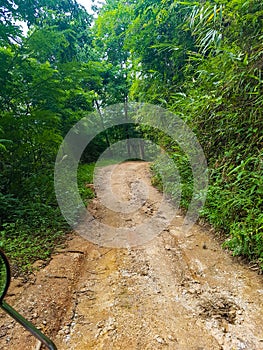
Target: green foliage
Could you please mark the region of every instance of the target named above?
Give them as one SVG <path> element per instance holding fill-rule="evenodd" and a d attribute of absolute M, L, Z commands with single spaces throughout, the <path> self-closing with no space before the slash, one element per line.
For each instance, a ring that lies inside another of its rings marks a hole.
<path fill-rule="evenodd" d="M 219 48 L 222 40 L 223 20 L 223 6 L 207 2 L 200 6 L 199 4 L 193 7 L 189 20 L 189 23 L 192 35 L 195 37 L 195 41 L 197 46 L 202 53 L 202 54 L 206 54 L 209 50 L 214 49 L 214 50 Z"/>
<path fill-rule="evenodd" d="M 93 184 L 93 176 L 95 164 L 93 163 L 89 163 L 91 164 L 80 164 L 80 165 L 78 169 L 78 176 L 77 174 L 78 180 L 79 193 L 86 206 L 93 197 L 94 199 L 94 192 L 91 186 L 89 185 Z"/>
<path fill-rule="evenodd" d="M 137 16 L 129 28 L 126 41 L 126 45 L 130 48 L 132 55 L 132 86 L 130 92 L 132 99 L 145 101 L 155 103 L 167 107 L 172 93 L 176 87 L 182 83 L 184 76 L 182 69 L 188 58 L 188 51 L 193 50 L 193 41 L 189 32 L 181 30 L 188 12 L 188 6 L 183 5 L 178 2 L 164 1 L 160 2 L 156 1 L 139 1 L 137 6 L 135 6 L 134 11 Z"/>
<path fill-rule="evenodd" d="M 232 250 L 234 255 L 241 255 L 246 256 L 252 259 L 257 259 L 262 264 L 263 248 L 263 219 L 262 215 L 263 205 L 263 181 L 260 157 L 253 156 L 245 160 L 241 160 L 240 164 L 236 166 L 226 164 L 218 165 L 213 177 L 213 181 L 209 191 L 206 206 L 204 209 L 203 214 L 217 229 L 222 230 L 230 236 L 224 245 Z"/>
<path fill-rule="evenodd" d="M 0 5 L 2 20 L 0 28 L 0 81 L 1 87 L 0 100 L 0 226 L 1 246 L 7 253 L 18 270 L 27 270 L 36 259 L 43 259 L 49 256 L 68 228 L 58 208 L 54 191 L 54 165 L 58 148 L 63 138 L 73 124 L 93 109 L 93 103 L 96 93 L 102 87 L 104 67 L 102 62 L 92 62 L 93 53 L 91 47 L 92 38 L 91 25 L 92 18 L 75 0 L 59 1 L 55 0 L 45 1 L 15 1 L 6 1 Z M 26 35 L 14 24 L 16 20 L 25 21 L 30 29 Z"/>
<path fill-rule="evenodd" d="M 44 260 L 49 258 L 55 247 L 63 242 L 65 230 L 68 228 L 61 215 L 58 209 L 43 205 L 42 203 L 35 203 L 29 202 L 27 205 L 23 203 L 19 208 L 16 208 L 13 218 L 14 222 L 7 222 L 3 224 L 0 233 L 0 248 L 3 249 L 11 261 L 11 264 L 15 274 L 22 274 L 26 273 L 32 269 L 32 264 L 37 260 Z"/>
<path fill-rule="evenodd" d="M 189 115 L 188 120 L 196 132 L 205 151 L 209 164 L 211 175 L 210 187 L 207 202 L 203 214 L 215 227 L 225 232 L 228 236 L 225 246 L 230 248 L 235 255 L 243 255 L 262 264 L 263 245 L 262 234 L 262 212 L 263 208 L 262 193 L 262 139 L 262 85 L 260 63 L 262 59 L 262 43 L 254 39 L 262 37 L 262 27 L 259 23 L 262 13 L 262 4 L 249 2 L 243 3 L 234 1 L 225 5 L 221 22 L 221 31 L 224 37 L 219 47 L 209 45 L 210 53 L 204 52 L 200 46 L 200 54 L 193 54 L 192 64 L 185 68 L 193 74 L 185 83 L 188 95 L 182 102 L 181 107 L 178 103 L 175 110 L 180 109 L 183 115 Z M 203 34 L 210 27 L 209 23 L 206 28 L 202 27 Z M 184 103 L 189 103 L 185 109 Z"/>
<path fill-rule="evenodd" d="M 263 5 L 261 0 L 249 1 L 235 0 L 183 1 L 157 0 L 137 1 L 117 1 L 111 0 L 104 8 L 98 23 L 103 23 L 103 35 L 97 39 L 102 40 L 108 50 L 112 50 L 108 41 L 118 37 L 128 54 L 129 69 L 128 76 L 130 87 L 129 97 L 134 100 L 160 104 L 174 112 L 188 123 L 197 136 L 203 148 L 208 161 L 210 176 L 210 185 L 206 205 L 201 214 L 219 230 L 224 231 L 227 237 L 225 246 L 231 249 L 235 255 L 240 254 L 258 262 L 263 266 L 262 187 L 263 170 L 262 165 L 262 144 L 263 140 L 262 125 L 262 56 L 263 52 L 262 39 L 262 21 Z M 183 191 L 181 205 L 187 207 L 191 196 L 191 171 L 185 155 L 161 133 L 152 134 L 152 130 L 146 128 L 143 132 L 162 146 L 175 161 L 175 165 L 180 171 Z M 154 166 L 154 184 L 161 186 L 161 174 L 174 175 L 175 169 L 171 165 L 167 168 L 158 160 Z M 112 14 L 119 13 L 120 21 L 116 19 L 108 25 L 104 20 Z M 179 188 L 171 183 L 165 190 L 176 196 Z M 104 33 L 112 34 L 112 27 L 122 29 L 111 36 Z M 129 26 L 124 20 L 129 13 Z M 119 53 L 115 50 L 117 57 Z"/>
<path fill-rule="evenodd" d="M 53 186 L 53 168 L 59 144 L 72 125 L 96 107 L 99 114 L 87 121 L 86 130 L 92 136 L 97 124 L 107 128 L 111 123 L 110 117 L 105 118 L 100 112 L 101 107 L 115 103 L 123 103 L 125 109 L 129 99 L 159 104 L 172 111 L 187 122 L 199 139 L 208 161 L 210 176 L 210 185 L 206 205 L 201 214 L 218 229 L 227 234 L 226 246 L 236 254 L 241 254 L 263 265 L 262 210 L 262 171 L 262 104 L 263 100 L 262 81 L 262 22 L 263 6 L 261 0 L 221 0 L 193 1 L 150 0 L 144 1 L 108 0 L 99 13 L 98 18 L 91 30 L 92 17 L 75 1 L 41 0 L 33 1 L 9 0 L 0 5 L 2 20 L 0 27 L 0 175 L 1 245 L 11 256 L 15 264 L 26 270 L 35 259 L 48 256 L 65 228 L 65 224 L 58 212 Z M 82 161 L 94 162 L 102 152 L 117 140 L 142 134 L 147 138 L 159 144 L 175 162 L 166 167 L 159 158 L 153 168 L 156 173 L 153 182 L 161 186 L 161 175 L 174 179 L 177 169 L 181 178 L 181 189 L 171 180 L 164 190 L 176 198 L 182 190 L 181 205 L 187 208 L 192 195 L 193 183 L 192 174 L 187 157 L 167 135 L 143 126 L 139 128 L 113 128 L 103 132 L 94 139 L 83 154 Z M 85 185 L 92 182 L 93 165 L 81 165 L 78 172 L 79 190 L 84 201 L 91 199 L 94 193 Z M 18 20 L 25 21 L 30 29 L 25 36 L 20 27 L 14 23 Z M 168 120 L 172 128 L 174 120 Z"/>
<path fill-rule="evenodd" d="M 193 180 L 191 168 L 187 157 L 185 157 L 183 153 L 178 151 L 171 154 L 171 160 L 173 161 L 168 164 L 163 162 L 161 157 L 155 161 L 151 168 L 153 173 L 152 184 L 169 195 L 173 199 L 177 202 L 180 197 L 180 207 L 186 209 L 187 209 L 192 197 L 193 193 Z M 178 175 L 176 175 L 178 171 Z"/>

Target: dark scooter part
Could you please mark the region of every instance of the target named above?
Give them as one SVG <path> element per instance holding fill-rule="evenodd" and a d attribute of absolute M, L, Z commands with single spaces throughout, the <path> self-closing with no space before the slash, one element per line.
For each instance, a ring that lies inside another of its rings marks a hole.
<path fill-rule="evenodd" d="M 3 300 L 10 284 L 11 279 L 10 266 L 7 258 L 1 249 L 0 252 L 0 307 L 18 322 L 42 343 L 47 346 L 48 349 L 53 350 L 57 350 L 57 348 L 53 342 L 38 329 L 30 322 L 21 315 L 13 308 L 7 303 Z"/>

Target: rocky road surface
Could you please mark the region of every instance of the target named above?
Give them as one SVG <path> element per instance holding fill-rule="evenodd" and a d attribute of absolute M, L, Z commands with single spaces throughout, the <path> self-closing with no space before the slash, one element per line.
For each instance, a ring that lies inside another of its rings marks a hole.
<path fill-rule="evenodd" d="M 71 234 L 63 248 L 57 250 L 48 264 L 40 269 L 26 282 L 21 278 L 13 280 L 6 300 L 53 339 L 59 349 L 86 350 L 90 349 L 123 350 L 158 349 L 191 350 L 259 350 L 263 349 L 263 289 L 262 276 L 232 258 L 229 253 L 223 250 L 210 229 L 196 225 L 187 233 L 182 230 L 183 216 L 178 212 L 171 223 L 156 237 L 149 242 L 137 247 L 117 248 L 103 247 L 90 242 L 77 234 Z M 155 214 L 163 195 L 153 188 L 150 183 L 149 164 L 142 162 L 125 162 L 116 167 L 111 177 L 112 191 L 127 200 L 131 199 L 131 189 L 135 181 L 143 181 L 148 187 L 148 197 L 136 212 L 128 213 L 119 213 L 104 206 L 96 197 L 88 209 L 97 220 L 115 227 L 132 227 L 141 223 Z M 44 349 L 32 336 L 8 316 L 0 312 L 0 350 Z M 105 167 L 100 174 L 107 176 L 110 167 Z M 39 267 L 44 262 L 37 262 Z"/>

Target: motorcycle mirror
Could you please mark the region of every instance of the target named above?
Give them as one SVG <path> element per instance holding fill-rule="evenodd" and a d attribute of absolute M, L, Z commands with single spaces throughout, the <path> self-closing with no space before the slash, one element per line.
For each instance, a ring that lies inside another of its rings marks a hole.
<path fill-rule="evenodd" d="M 9 286 L 11 278 L 10 269 L 10 267 L 7 259 L 4 253 L 0 250 L 0 303 L 5 296 Z"/>
<path fill-rule="evenodd" d="M 53 350 L 57 350 L 57 349 L 54 343 L 30 322 L 27 320 L 14 309 L 7 303 L 3 300 L 6 294 L 9 287 L 11 278 L 10 267 L 8 260 L 6 256 L 2 250 L 0 250 L 0 307 L 13 318 L 18 322 L 25 328 L 34 336 L 47 346 L 48 349 Z"/>

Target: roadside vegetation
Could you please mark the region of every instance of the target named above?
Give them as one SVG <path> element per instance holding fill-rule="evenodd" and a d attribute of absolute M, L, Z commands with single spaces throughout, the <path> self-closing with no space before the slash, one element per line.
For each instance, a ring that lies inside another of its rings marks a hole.
<path fill-rule="evenodd" d="M 262 107 L 263 99 L 262 90 L 263 26 L 262 22 L 263 8 L 262 2 L 258 0 L 248 1 L 237 0 L 227 1 L 159 1 L 150 0 L 134 2 L 116 1 L 108 2 L 97 21 L 97 35 L 112 63 L 118 57 L 127 57 L 125 67 L 130 66 L 127 82 L 129 86 L 129 98 L 136 101 L 148 102 L 160 105 L 172 111 L 186 122 L 196 134 L 208 161 L 210 181 L 208 196 L 205 207 L 201 214 L 206 220 L 225 235 L 225 247 L 229 248 L 234 254 L 243 256 L 263 266 L 263 150 Z M 179 148 L 161 135 L 156 135 L 156 131 L 144 130 L 145 136 L 154 138 L 171 156 L 180 170 L 183 186 L 181 205 L 186 208 L 191 198 L 192 184 L 188 160 Z M 153 168 L 157 171 L 153 182 L 158 185 L 160 179 L 158 172 L 163 171 L 157 161 Z M 170 193 L 176 195 L 176 185 L 171 184 Z M 123 56 L 116 54 L 119 46 Z"/>
<path fill-rule="evenodd" d="M 218 0 L 202 1 L 150 0 L 142 1 L 107 0 L 95 19 L 75 1 L 39 0 L 28 3 L 21 0 L 8 1 L 0 7 L 1 18 L 0 35 L 0 225 L 0 247 L 5 250 L 19 270 L 29 270 L 33 261 L 49 257 L 55 246 L 60 243 L 69 228 L 60 213 L 54 192 L 53 179 L 54 164 L 59 145 L 66 134 L 75 123 L 95 109 L 100 111 L 104 106 L 131 101 L 147 102 L 159 105 L 173 112 L 185 121 L 195 133 L 205 153 L 209 168 L 210 184 L 206 204 L 200 215 L 225 235 L 225 246 L 233 252 L 263 266 L 263 119 L 262 115 L 263 5 L 261 0 Z M 111 130 L 98 136 L 84 153 L 78 175 L 81 196 L 85 202 L 93 197 L 92 188 L 85 186 L 92 182 L 93 164 L 108 145 L 126 137 L 137 137 L 141 135 L 156 142 L 171 155 L 180 170 L 183 186 L 182 206 L 187 207 L 191 196 L 192 180 L 187 157 L 167 138 L 152 129 L 135 129 L 131 126 L 127 129 Z M 161 187 L 159 173 L 161 164 L 157 162 L 152 166 L 155 170 L 154 183 Z M 24 34 L 16 21 L 24 21 L 28 27 L 28 32 Z M 99 114 L 89 124 L 91 135 L 94 123 L 101 122 Z M 172 184 L 169 188 L 172 195 L 177 192 Z"/>

